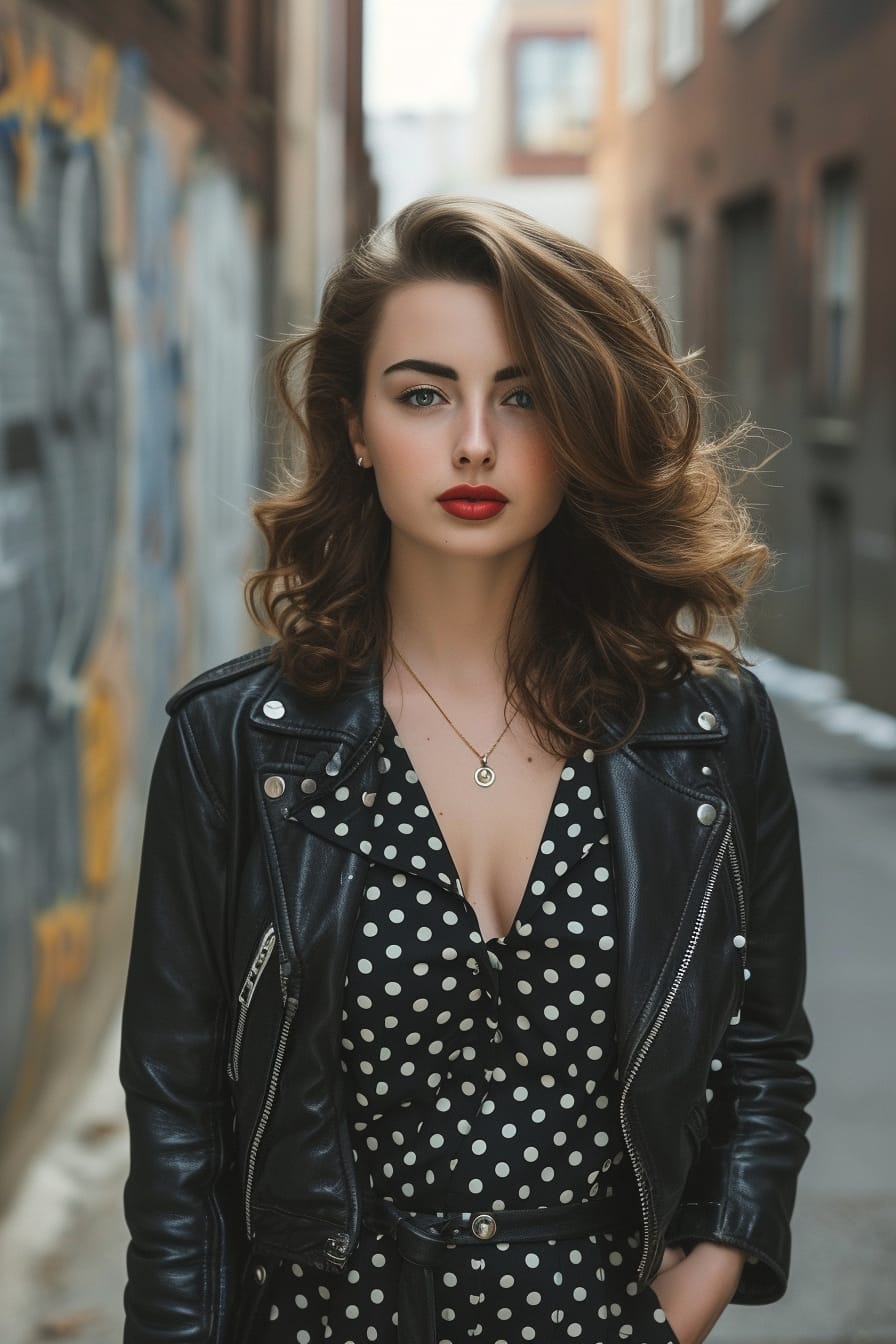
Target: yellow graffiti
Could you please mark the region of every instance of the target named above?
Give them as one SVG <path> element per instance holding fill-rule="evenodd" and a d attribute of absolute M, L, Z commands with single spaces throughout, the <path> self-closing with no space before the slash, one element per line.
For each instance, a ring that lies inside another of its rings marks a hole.
<path fill-rule="evenodd" d="M 88 969 L 93 951 L 95 908 L 81 900 L 67 900 L 38 915 L 33 924 L 36 971 L 29 1024 L 26 1032 L 22 1066 L 10 1105 L 2 1119 L 0 1139 L 4 1139 L 24 1120 L 41 1076 L 47 1065 L 47 1052 L 52 1034 L 52 1017 L 64 989 L 82 981 Z"/>
<path fill-rule="evenodd" d="M 67 901 L 42 913 L 34 922 L 37 956 L 37 973 L 33 1001 L 33 1015 L 38 1023 L 45 1022 L 52 1014 L 65 987 L 77 984 L 84 978 L 89 965 L 93 942 L 93 913 L 86 903 L 79 901 Z"/>
<path fill-rule="evenodd" d="M 106 885 L 112 876 L 118 800 L 122 784 L 122 753 L 118 706 L 115 698 L 108 687 L 98 682 L 90 687 L 80 722 L 82 787 L 83 874 L 86 888 L 93 889 Z"/>
<path fill-rule="evenodd" d="M 50 124 L 67 130 L 73 139 L 95 139 L 107 131 L 112 124 L 115 108 L 117 65 L 114 49 L 103 43 L 92 49 L 80 97 L 60 87 L 51 54 L 43 47 L 27 57 L 20 32 L 10 27 L 0 34 L 0 47 L 5 78 L 0 94 L 0 120 L 15 118 L 19 126 L 12 138 L 18 173 L 18 195 L 20 202 L 31 200 L 35 188 L 38 157 L 37 137 L 42 125 Z"/>

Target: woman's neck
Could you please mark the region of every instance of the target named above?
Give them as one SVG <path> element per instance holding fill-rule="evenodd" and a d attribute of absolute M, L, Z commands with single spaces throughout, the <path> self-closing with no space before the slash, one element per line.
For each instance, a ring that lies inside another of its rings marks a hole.
<path fill-rule="evenodd" d="M 503 688 L 507 662 L 507 636 L 515 599 L 525 574 L 530 552 L 521 551 L 487 560 L 432 557 L 431 553 L 398 554 L 393 549 L 385 588 L 392 615 L 392 642 L 422 680 L 433 679 L 441 689 L 469 695 L 497 686 Z M 523 616 L 524 594 L 516 618 Z"/>

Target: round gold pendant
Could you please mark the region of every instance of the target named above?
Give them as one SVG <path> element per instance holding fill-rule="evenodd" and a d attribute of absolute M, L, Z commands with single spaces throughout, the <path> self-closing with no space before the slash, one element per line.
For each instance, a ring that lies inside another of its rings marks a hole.
<path fill-rule="evenodd" d="M 481 764 L 474 773 L 474 780 L 481 788 L 490 787 L 494 782 L 496 777 L 493 769 L 488 764 Z"/>

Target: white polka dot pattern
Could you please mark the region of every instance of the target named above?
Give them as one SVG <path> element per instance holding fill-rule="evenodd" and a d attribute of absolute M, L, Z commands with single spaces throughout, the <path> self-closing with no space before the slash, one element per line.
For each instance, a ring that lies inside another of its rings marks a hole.
<path fill-rule="evenodd" d="M 379 751 L 377 797 L 344 787 L 302 814 L 307 827 L 369 858 L 370 868 L 355 928 L 342 1011 L 342 1058 L 353 1143 L 361 1184 L 410 1212 L 461 1212 L 570 1203 L 621 1190 L 619 1231 L 537 1244 L 490 1242 L 480 1247 L 451 1247 L 436 1278 L 440 1344 L 482 1337 L 483 1344 L 564 1338 L 595 1344 L 626 1339 L 645 1344 L 676 1344 L 652 1289 L 637 1295 L 634 1274 L 639 1244 L 632 1211 L 631 1169 L 619 1126 L 613 999 L 616 965 L 615 911 L 594 752 L 588 750 L 566 761 L 529 878 L 508 936 L 484 941 L 425 793 L 389 717 Z M 390 1237 L 364 1230 L 346 1271 L 340 1277 L 295 1264 L 273 1278 L 264 1344 L 396 1342 L 399 1254 Z"/>

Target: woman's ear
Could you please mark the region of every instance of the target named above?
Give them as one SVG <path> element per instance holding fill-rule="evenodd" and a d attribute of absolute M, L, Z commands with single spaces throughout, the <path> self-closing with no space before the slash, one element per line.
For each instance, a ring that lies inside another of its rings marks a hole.
<path fill-rule="evenodd" d="M 342 402 L 342 409 L 349 441 L 356 458 L 366 450 L 366 445 L 360 413 L 343 397 Z"/>

